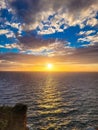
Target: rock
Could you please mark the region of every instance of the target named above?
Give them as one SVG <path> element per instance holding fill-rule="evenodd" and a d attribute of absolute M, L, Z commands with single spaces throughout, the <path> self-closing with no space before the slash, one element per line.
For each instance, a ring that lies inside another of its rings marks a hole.
<path fill-rule="evenodd" d="M 26 121 L 27 117 L 26 119 L 27 106 L 23 104 L 17 104 L 13 107 L 9 107 L 3 106 L 5 107 L 0 107 L 0 130 L 28 130 L 26 126 L 27 121 L 26 123 Z"/>
<path fill-rule="evenodd" d="M 91 127 L 90 127 L 85 130 L 97 130 L 95 128 Z"/>

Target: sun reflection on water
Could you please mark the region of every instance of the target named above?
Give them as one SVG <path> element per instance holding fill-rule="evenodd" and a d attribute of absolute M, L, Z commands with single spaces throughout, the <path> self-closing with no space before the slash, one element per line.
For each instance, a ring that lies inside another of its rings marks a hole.
<path fill-rule="evenodd" d="M 42 103 L 41 107 L 48 108 L 49 109 L 53 109 L 54 107 L 54 109 L 59 105 L 57 104 L 61 102 L 61 98 L 60 93 L 57 89 L 57 84 L 53 79 L 51 75 L 49 75 L 46 80 L 45 84 L 42 89 L 43 89 L 43 91 L 41 99 L 42 99 Z"/>
<path fill-rule="evenodd" d="M 55 128 L 57 127 L 57 123 L 59 128 L 59 124 L 65 125 L 70 121 L 68 120 L 63 121 L 65 120 L 63 119 L 62 118 L 60 122 L 59 117 L 60 116 L 61 118 L 61 114 L 65 112 L 66 114 L 66 110 L 65 110 L 61 107 L 60 107 L 62 104 L 62 98 L 61 94 L 58 90 L 57 86 L 57 82 L 53 80 L 52 76 L 50 74 L 46 79 L 46 81 L 42 89 L 43 89 L 42 92 L 44 93 L 42 93 L 40 98 L 42 99 L 39 102 L 39 107 L 43 110 L 39 112 L 41 113 L 39 114 L 43 117 L 44 115 L 45 119 L 44 117 L 43 122 L 46 125 L 42 125 L 40 129 L 46 129 L 44 130 L 51 128 Z"/>

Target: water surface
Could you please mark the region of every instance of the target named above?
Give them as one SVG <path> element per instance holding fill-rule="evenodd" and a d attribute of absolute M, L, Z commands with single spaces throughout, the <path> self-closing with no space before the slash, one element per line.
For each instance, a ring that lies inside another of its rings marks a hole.
<path fill-rule="evenodd" d="M 98 73 L 43 73 L 17 72 L 0 72 L 0 105 L 4 104 L 5 105 L 13 105 L 16 103 L 24 103 L 28 105 L 28 114 L 27 112 L 28 120 L 28 124 L 35 130 L 84 130 L 89 126 L 97 127 L 98 123 Z"/>

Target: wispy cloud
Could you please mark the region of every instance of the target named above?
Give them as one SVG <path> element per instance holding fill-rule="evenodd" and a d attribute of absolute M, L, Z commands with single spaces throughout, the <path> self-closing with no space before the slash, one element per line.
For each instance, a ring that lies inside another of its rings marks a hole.
<path fill-rule="evenodd" d="M 97 33 L 94 31 L 89 31 L 85 32 L 80 32 L 80 35 L 81 33 L 84 37 L 83 38 L 79 38 L 78 41 L 79 42 L 83 42 L 81 43 L 85 42 L 89 42 L 90 43 L 86 46 L 92 46 L 96 45 L 94 46 L 98 45 L 98 33 Z M 91 36 L 91 34 L 92 34 L 92 35 Z"/>
<path fill-rule="evenodd" d="M 11 49 L 16 48 L 20 50 L 22 50 L 21 46 L 16 43 L 12 43 L 14 44 L 9 44 L 1 45 L 0 48 L 4 48 Z"/>
<path fill-rule="evenodd" d="M 0 31 L 0 35 L 3 35 L 8 33 L 10 31 L 2 29 Z"/>

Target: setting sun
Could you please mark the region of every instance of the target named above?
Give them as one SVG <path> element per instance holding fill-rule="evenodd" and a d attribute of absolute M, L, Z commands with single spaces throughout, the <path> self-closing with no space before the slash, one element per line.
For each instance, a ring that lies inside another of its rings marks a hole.
<path fill-rule="evenodd" d="M 52 69 L 53 68 L 53 64 L 49 63 L 48 62 L 47 67 L 48 69 Z"/>

